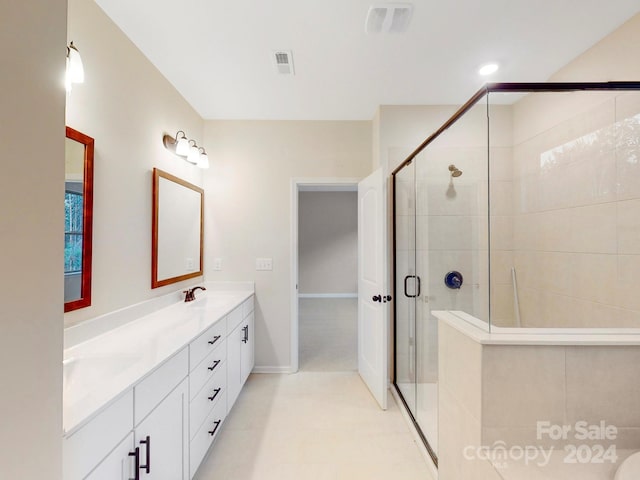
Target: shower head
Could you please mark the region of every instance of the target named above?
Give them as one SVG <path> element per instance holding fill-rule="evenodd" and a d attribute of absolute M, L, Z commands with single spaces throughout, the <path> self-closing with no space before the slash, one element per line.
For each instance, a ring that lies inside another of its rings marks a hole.
<path fill-rule="evenodd" d="M 451 173 L 452 178 L 453 177 L 457 177 L 461 176 L 463 172 L 456 167 L 455 165 L 451 164 L 448 168 Z"/>

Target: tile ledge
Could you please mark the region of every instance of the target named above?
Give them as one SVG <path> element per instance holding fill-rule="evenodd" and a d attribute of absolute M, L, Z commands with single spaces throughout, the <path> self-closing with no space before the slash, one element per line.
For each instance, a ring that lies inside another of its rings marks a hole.
<path fill-rule="evenodd" d="M 566 329 L 516 328 L 493 327 L 490 333 L 486 323 L 462 311 L 435 311 L 430 312 L 436 317 L 478 343 L 484 345 L 547 345 L 570 346 L 640 346 L 640 329 L 592 329 L 578 328 L 570 330 Z"/>

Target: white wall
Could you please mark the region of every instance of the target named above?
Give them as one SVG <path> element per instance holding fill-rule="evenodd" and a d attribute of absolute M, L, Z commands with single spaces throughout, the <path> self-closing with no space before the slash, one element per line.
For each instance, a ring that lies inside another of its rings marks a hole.
<path fill-rule="evenodd" d="M 299 201 L 298 245 L 299 253 L 299 293 L 304 294 L 356 293 L 358 289 L 357 276 L 357 228 L 358 224 L 357 207 L 357 192 L 337 192 L 299 192 Z"/>
<path fill-rule="evenodd" d="M 183 98 L 93 1 L 69 0 L 68 39 L 74 41 L 82 56 L 86 74 L 86 83 L 75 86 L 67 101 L 67 125 L 95 138 L 95 165 L 92 306 L 65 314 L 65 324 L 71 325 L 99 315 L 173 291 L 201 280 L 197 279 L 151 290 L 151 240 L 152 168 L 157 167 L 197 185 L 202 185 L 202 170 L 188 164 L 165 149 L 162 143 L 163 133 L 175 134 L 177 130 L 183 130 L 202 145 L 203 121 Z"/>
<path fill-rule="evenodd" d="M 272 367 L 286 369 L 290 366 L 290 326 L 291 182 L 294 177 L 329 177 L 360 178 L 371 172 L 371 122 L 229 121 L 210 121 L 205 123 L 205 139 L 212 165 L 205 177 L 206 226 L 205 273 L 207 280 L 256 280 L 256 366 L 264 368 Z M 273 271 L 255 271 L 255 257 L 273 257 Z M 212 258 L 222 257 L 223 271 L 212 271 Z"/>
<path fill-rule="evenodd" d="M 2 172 L 0 179 L 0 262 L 2 273 L 0 284 L 0 416 L 0 479 L 61 480 L 62 416 L 63 238 L 64 152 L 64 93 L 63 80 L 65 60 L 66 0 L 39 1 L 23 0 L 3 3 L 0 33 L 0 57 L 3 71 L 0 82 L 0 137 L 2 145 Z"/>

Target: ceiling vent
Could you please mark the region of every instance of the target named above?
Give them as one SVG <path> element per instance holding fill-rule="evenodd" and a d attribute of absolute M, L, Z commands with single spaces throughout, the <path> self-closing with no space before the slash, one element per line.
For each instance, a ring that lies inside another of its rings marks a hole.
<path fill-rule="evenodd" d="M 413 9 L 413 5 L 408 3 L 389 3 L 373 5 L 369 8 L 366 20 L 365 27 L 366 33 L 402 33 L 407 30 L 412 16 Z"/>
<path fill-rule="evenodd" d="M 278 51 L 273 51 L 273 60 L 276 67 L 278 73 L 284 75 L 293 75 L 294 71 L 293 60 L 291 51 L 285 51 L 282 50 Z"/>

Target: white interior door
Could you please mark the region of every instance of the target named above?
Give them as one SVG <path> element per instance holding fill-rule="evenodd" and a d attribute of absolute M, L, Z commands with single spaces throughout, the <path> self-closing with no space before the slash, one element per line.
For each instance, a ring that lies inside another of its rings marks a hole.
<path fill-rule="evenodd" d="M 358 371 L 382 409 L 387 409 L 388 375 L 388 307 L 384 266 L 384 229 L 385 221 L 383 171 L 379 169 L 358 184 Z"/>

